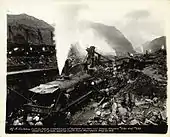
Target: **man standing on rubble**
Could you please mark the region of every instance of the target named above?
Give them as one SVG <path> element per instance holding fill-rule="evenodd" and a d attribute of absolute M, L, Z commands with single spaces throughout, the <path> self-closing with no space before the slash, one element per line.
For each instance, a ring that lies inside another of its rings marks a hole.
<path fill-rule="evenodd" d="M 132 85 L 136 80 L 136 72 L 132 71 L 130 71 L 129 74 L 129 80 L 127 82 L 127 91 L 124 95 L 122 105 L 123 105 L 129 109 L 129 111 L 133 111 L 132 110 L 135 104 L 135 98 L 133 93 L 132 92 L 131 87 L 134 85 Z"/>
<path fill-rule="evenodd" d="M 97 63 L 95 55 L 95 48 L 96 47 L 92 46 L 91 47 L 86 49 L 87 53 L 87 58 L 85 63 L 84 64 L 85 70 L 89 73 L 91 74 L 97 70 L 95 66 L 96 64 L 97 66 Z"/>
<path fill-rule="evenodd" d="M 94 64 L 95 58 L 95 54 L 94 56 L 95 52 L 95 48 L 96 47 L 92 46 L 91 47 L 86 49 L 87 53 L 88 53 L 87 57 L 87 61 L 90 62 L 90 66 L 91 68 L 94 67 L 95 63 Z"/>
<path fill-rule="evenodd" d="M 61 73 L 64 73 L 64 77 L 67 79 L 69 79 L 69 70 L 71 67 L 71 58 L 68 58 L 65 62 L 64 69 L 63 67 L 63 72 Z"/>

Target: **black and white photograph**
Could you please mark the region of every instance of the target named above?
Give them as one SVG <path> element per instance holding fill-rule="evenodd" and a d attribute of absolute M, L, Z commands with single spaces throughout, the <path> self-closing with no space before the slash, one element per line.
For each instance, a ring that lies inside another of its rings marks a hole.
<path fill-rule="evenodd" d="M 144 1 L 135 1 L 131 0 L 123 1 L 103 1 L 87 1 L 83 0 L 67 1 L 43 0 L 45 1 L 33 0 L 28 1 L 24 0 L 20 3 L 16 1 L 16 3 L 10 4 L 6 13 L 6 61 L 6 102 L 5 131 L 7 134 L 26 133 L 108 133 L 159 133 L 163 134 L 167 133 L 168 126 L 167 115 L 167 69 L 167 47 L 165 25 L 165 9 L 161 6 L 162 2 Z"/>

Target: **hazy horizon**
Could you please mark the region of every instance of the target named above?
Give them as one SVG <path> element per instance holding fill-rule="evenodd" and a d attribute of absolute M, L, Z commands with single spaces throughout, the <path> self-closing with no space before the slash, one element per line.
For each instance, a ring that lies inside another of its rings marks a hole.
<path fill-rule="evenodd" d="M 67 17 L 67 22 L 74 23 L 73 19 L 80 20 L 85 20 L 93 22 L 101 23 L 105 25 L 114 26 L 123 33 L 126 38 L 132 43 L 133 47 L 138 46 L 157 37 L 165 35 L 164 32 L 164 24 L 163 11 L 158 13 L 156 9 L 158 5 L 155 6 L 152 2 L 145 2 L 137 1 L 139 2 L 130 1 L 126 2 L 124 1 L 120 2 L 112 1 L 114 2 L 107 1 L 107 2 L 87 1 L 80 1 L 68 2 L 66 1 L 62 2 L 60 1 L 56 2 L 52 0 L 47 1 L 45 0 L 38 5 L 39 1 L 34 1 L 34 5 L 32 2 L 16 0 L 15 2 L 8 6 L 7 14 L 19 14 L 24 13 L 42 20 L 52 25 L 56 24 L 56 20 L 63 20 L 62 16 Z M 20 6 L 16 6 L 20 1 Z"/>

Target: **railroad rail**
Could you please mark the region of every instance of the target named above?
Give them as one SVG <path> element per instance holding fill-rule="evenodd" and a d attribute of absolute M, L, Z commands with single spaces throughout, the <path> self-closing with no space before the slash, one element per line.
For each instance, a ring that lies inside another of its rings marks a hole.
<path fill-rule="evenodd" d="M 12 75 L 16 75 L 22 73 L 24 74 L 25 73 L 40 72 L 41 71 L 56 70 L 58 68 L 48 68 L 46 69 L 29 69 L 25 70 L 15 71 L 7 72 L 7 76 Z"/>

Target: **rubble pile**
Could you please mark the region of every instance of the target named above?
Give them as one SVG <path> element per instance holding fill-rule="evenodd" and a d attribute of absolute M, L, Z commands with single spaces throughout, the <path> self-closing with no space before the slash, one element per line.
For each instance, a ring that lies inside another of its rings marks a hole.
<path fill-rule="evenodd" d="M 163 77 L 167 77 L 167 63 L 166 59 L 167 61 L 166 56 L 166 50 L 160 50 L 154 53 L 154 55 L 158 58 L 153 59 L 155 60 L 153 61 L 157 63 L 155 65 L 154 63 L 152 67 L 157 70 L 156 73 L 162 75 Z"/>
<path fill-rule="evenodd" d="M 138 74 L 135 75 L 137 75 L 135 79 L 133 80 L 131 80 L 127 81 L 127 85 L 123 88 L 120 91 L 120 95 L 121 93 L 121 92 L 125 91 L 129 92 L 127 91 L 131 92 L 140 96 L 149 96 L 149 98 L 153 98 L 154 96 L 158 96 L 165 97 L 166 93 L 166 88 L 165 84 L 163 87 L 162 83 L 161 83 L 155 79 L 148 76 L 141 72 L 133 72 Z"/>
<path fill-rule="evenodd" d="M 36 113 L 31 113 L 25 114 L 24 109 L 22 108 L 18 108 L 20 109 L 16 109 L 9 115 L 8 119 L 10 120 L 6 121 L 9 123 L 5 123 L 8 125 L 19 126 L 43 126 L 43 120 L 44 120 L 42 116 L 40 114 Z"/>
<path fill-rule="evenodd" d="M 87 123 L 89 125 L 156 125 L 165 124 L 166 122 L 166 105 L 164 101 L 162 104 L 162 100 L 159 100 L 157 96 L 151 99 L 146 97 L 145 96 L 141 98 L 140 96 L 130 95 L 134 97 L 131 97 L 129 100 L 128 96 L 122 96 L 118 93 L 115 95 L 110 99 L 104 99 L 103 103 L 99 104 L 95 106 L 95 116 L 90 118 Z"/>
<path fill-rule="evenodd" d="M 115 79 L 113 75 L 112 77 L 113 79 L 109 81 L 108 88 L 99 90 L 100 99 L 104 97 L 104 101 L 103 99 L 102 102 L 95 106 L 95 116 L 91 117 L 87 122 L 88 125 L 159 125 L 166 124 L 167 120 L 166 115 L 166 87 L 167 83 L 166 78 L 166 57 L 163 51 L 157 51 L 159 52 L 154 54 L 157 56 L 154 60 L 154 62 L 162 62 L 160 63 L 156 63 L 147 65 L 147 67 L 142 70 L 137 70 L 133 69 L 126 72 L 121 72 L 117 73 Z M 157 78 L 159 74 L 157 73 L 152 74 L 148 73 L 147 69 L 152 69 L 157 71 L 157 70 L 161 72 L 159 79 Z M 119 81 L 120 83 L 116 85 L 114 81 Z M 120 90 L 118 92 L 117 90 L 119 85 Z M 120 89 L 120 85 L 122 85 L 121 87 Z M 96 100 L 99 102 L 101 101 Z"/>

